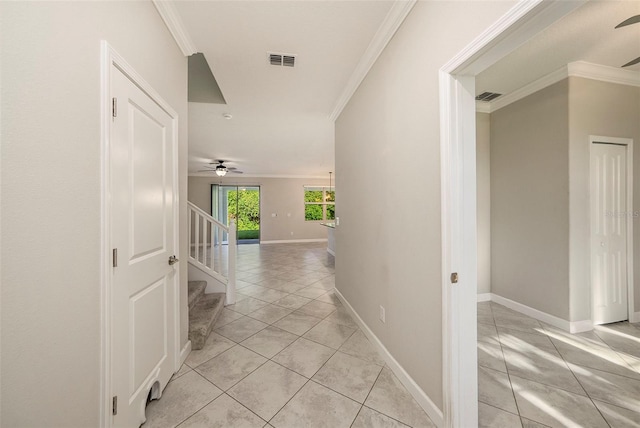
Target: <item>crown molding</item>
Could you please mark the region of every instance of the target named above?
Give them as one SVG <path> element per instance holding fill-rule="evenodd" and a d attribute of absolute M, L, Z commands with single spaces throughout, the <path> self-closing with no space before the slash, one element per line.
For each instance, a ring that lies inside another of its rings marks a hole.
<path fill-rule="evenodd" d="M 491 113 L 528 96 L 568 77 L 577 77 L 617 84 L 640 87 L 640 72 L 613 67 L 595 64 L 582 61 L 578 61 L 570 63 L 555 71 L 546 75 L 539 79 L 497 99 L 489 103 L 476 104 L 476 111 L 479 112 Z"/>
<path fill-rule="evenodd" d="M 613 67 L 590 63 L 582 61 L 569 63 L 567 66 L 567 72 L 568 76 L 577 77 L 581 77 L 589 79 L 631 86 L 640 87 L 640 72 L 636 71 Z"/>
<path fill-rule="evenodd" d="M 197 50 L 181 19 L 173 1 L 163 0 L 152 0 L 153 3 L 183 54 L 185 56 L 189 56 L 197 53 Z"/>
<path fill-rule="evenodd" d="M 563 65 L 563 67 L 555 71 L 508 94 L 506 94 L 492 102 L 488 103 L 490 112 L 493 112 L 528 96 L 538 91 L 562 80 L 567 77 L 567 67 Z"/>
<path fill-rule="evenodd" d="M 351 75 L 347 84 L 337 101 L 329 117 L 331 121 L 335 121 L 351 98 L 391 39 L 398 29 L 417 1 L 418 0 L 396 0 L 393 4 L 390 9 Z"/>
<path fill-rule="evenodd" d="M 478 101 L 476 99 L 476 112 L 479 113 L 491 113 L 491 107 L 489 103 L 488 102 Z"/>

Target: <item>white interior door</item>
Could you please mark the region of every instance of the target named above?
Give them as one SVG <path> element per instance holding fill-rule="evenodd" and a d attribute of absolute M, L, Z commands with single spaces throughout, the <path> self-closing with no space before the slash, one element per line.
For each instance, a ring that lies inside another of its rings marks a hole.
<path fill-rule="evenodd" d="M 176 143 L 174 133 L 175 120 L 118 69 L 112 65 L 111 74 L 111 96 L 116 99 L 117 112 L 111 123 L 111 240 L 113 248 L 117 248 L 117 266 L 112 268 L 111 341 L 111 378 L 113 395 L 117 397 L 117 413 L 113 417 L 113 427 L 139 427 L 145 420 L 146 401 L 150 390 L 159 395 L 174 372 L 175 362 L 175 292 L 178 280 L 176 266 L 169 265 L 169 257 L 174 255 L 175 237 L 174 207 L 176 193 L 174 147 Z"/>
<path fill-rule="evenodd" d="M 615 144 L 593 143 L 591 149 L 591 250 L 593 321 L 597 324 L 616 322 L 628 319 L 627 293 L 628 289 L 627 266 L 627 223 L 628 219 L 627 194 L 627 171 L 626 146 Z"/>

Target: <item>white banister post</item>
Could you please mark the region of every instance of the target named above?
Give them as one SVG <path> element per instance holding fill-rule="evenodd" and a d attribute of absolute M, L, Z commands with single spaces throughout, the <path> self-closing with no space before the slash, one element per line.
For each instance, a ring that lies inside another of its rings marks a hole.
<path fill-rule="evenodd" d="M 193 222 L 192 218 L 193 216 L 191 208 L 189 206 L 188 211 L 189 215 L 188 216 L 188 228 L 189 244 L 188 257 L 191 258 L 191 254 L 193 242 L 193 232 L 194 234 L 193 227 Z"/>
<path fill-rule="evenodd" d="M 229 305 L 236 303 L 236 254 L 237 250 L 236 233 L 236 223 L 232 219 L 229 224 L 228 249 L 228 281 L 226 293 L 226 304 Z"/>

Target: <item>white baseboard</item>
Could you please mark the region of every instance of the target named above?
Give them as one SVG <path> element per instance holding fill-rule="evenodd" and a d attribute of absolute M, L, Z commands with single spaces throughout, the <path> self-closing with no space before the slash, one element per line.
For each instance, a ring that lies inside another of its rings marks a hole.
<path fill-rule="evenodd" d="M 590 331 L 594 329 L 594 326 L 592 320 L 581 320 L 583 321 L 578 321 L 570 322 L 570 326 L 569 331 L 571 333 L 580 333 Z"/>
<path fill-rule="evenodd" d="M 591 320 L 584 320 L 571 322 L 552 315 L 538 310 L 517 302 L 503 297 L 493 293 L 484 293 L 485 294 L 478 294 L 478 301 L 492 301 L 499 304 L 533 318 L 569 332 L 572 333 L 578 333 L 593 330 L 593 324 Z M 487 300 L 480 300 L 481 298 L 486 299 L 487 294 L 490 296 Z"/>
<path fill-rule="evenodd" d="M 176 370 L 176 373 L 184 363 L 190 353 L 192 349 L 192 344 L 190 340 L 188 340 L 184 347 L 182 349 L 180 353 L 180 359 L 178 367 Z"/>
<path fill-rule="evenodd" d="M 327 252 L 333 256 L 335 257 L 335 252 L 332 250 L 328 248 L 327 247 Z"/>
<path fill-rule="evenodd" d="M 305 239 L 283 240 L 276 240 L 260 241 L 260 244 L 274 244 L 295 243 L 308 243 L 321 242 L 325 242 L 329 241 L 326 238 L 322 239 Z"/>
<path fill-rule="evenodd" d="M 491 293 L 478 293 L 477 296 L 477 302 L 484 302 L 491 301 Z"/>
<path fill-rule="evenodd" d="M 443 427 L 444 423 L 442 411 L 438 408 L 428 396 L 418 385 L 391 354 L 377 337 L 360 317 L 346 299 L 338 290 L 334 288 L 334 292 L 349 313 L 356 322 L 396 376 L 407 389 L 420 406 L 422 407 L 437 427 Z"/>

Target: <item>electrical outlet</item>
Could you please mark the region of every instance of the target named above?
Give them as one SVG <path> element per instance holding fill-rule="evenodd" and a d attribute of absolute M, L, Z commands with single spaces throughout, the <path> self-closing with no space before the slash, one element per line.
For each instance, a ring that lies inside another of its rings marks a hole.
<path fill-rule="evenodd" d="M 379 316 L 380 320 L 382 323 L 386 323 L 386 320 L 385 309 L 381 304 L 379 307 Z"/>

